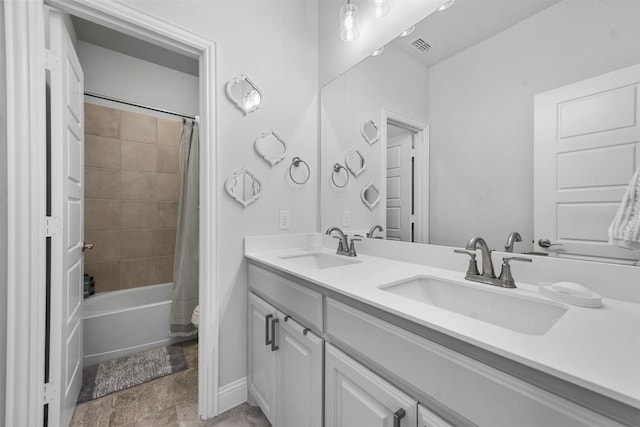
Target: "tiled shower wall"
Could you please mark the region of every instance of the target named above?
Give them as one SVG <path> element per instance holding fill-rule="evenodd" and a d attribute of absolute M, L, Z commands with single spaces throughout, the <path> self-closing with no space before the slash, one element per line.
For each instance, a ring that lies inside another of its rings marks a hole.
<path fill-rule="evenodd" d="M 179 191 L 179 146 L 181 122 L 85 103 L 85 242 L 94 243 L 95 249 L 85 251 L 85 273 L 95 276 L 96 292 L 124 289 L 172 281 Z"/>

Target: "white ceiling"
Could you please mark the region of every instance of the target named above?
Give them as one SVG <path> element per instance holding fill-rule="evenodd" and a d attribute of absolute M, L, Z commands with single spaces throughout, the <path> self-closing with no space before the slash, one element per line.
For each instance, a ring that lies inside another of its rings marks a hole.
<path fill-rule="evenodd" d="M 77 36 L 79 40 L 143 60 L 178 71 L 193 75 L 198 76 L 199 65 L 197 59 L 190 58 L 175 52 L 94 23 L 74 16 L 73 15 L 72 19 Z"/>
<path fill-rule="evenodd" d="M 396 38 L 391 44 L 427 66 L 433 65 L 510 27 L 558 2 L 560 0 L 458 0 L 448 9 L 441 12 L 435 12 L 417 24 L 414 32 L 409 36 Z M 432 47 L 426 52 L 421 54 L 409 45 L 419 36 Z"/>

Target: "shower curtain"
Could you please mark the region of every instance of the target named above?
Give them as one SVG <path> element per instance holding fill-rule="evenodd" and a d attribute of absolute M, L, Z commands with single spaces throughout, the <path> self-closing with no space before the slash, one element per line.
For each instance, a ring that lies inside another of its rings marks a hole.
<path fill-rule="evenodd" d="M 199 272 L 199 149 L 198 126 L 197 122 L 184 119 L 180 144 L 180 189 L 175 253 L 173 286 L 171 310 L 170 336 L 191 336 L 197 334 L 197 330 L 191 322 L 191 316 L 194 309 L 198 304 Z"/>

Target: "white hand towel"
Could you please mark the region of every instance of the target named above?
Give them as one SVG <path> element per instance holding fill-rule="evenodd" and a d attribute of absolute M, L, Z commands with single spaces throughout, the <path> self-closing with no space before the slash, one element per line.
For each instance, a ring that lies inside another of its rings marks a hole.
<path fill-rule="evenodd" d="M 640 250 L 640 168 L 635 173 L 629 184 L 618 211 L 613 221 L 608 230 L 610 244 L 629 249 Z"/>

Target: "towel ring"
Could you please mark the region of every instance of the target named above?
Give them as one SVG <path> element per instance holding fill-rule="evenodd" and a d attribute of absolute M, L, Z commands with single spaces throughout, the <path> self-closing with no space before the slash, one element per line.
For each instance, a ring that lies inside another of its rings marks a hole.
<path fill-rule="evenodd" d="M 289 175 L 291 179 L 294 183 L 302 185 L 309 181 L 310 175 L 310 167 L 305 161 L 298 157 L 294 157 L 289 168 Z M 300 166 L 300 164 L 304 164 L 307 170 L 307 176 L 305 180 L 303 181 L 298 181 L 293 177 L 292 170 L 293 167 L 297 167 L 296 168 Z"/>
<path fill-rule="evenodd" d="M 334 185 L 338 188 L 345 188 L 349 181 L 349 174 L 346 168 L 342 165 L 338 163 L 335 163 L 333 167 L 333 171 L 331 177 L 331 179 Z M 341 169 L 346 171 L 346 180 L 344 184 L 342 185 L 338 185 L 335 180 L 335 175 L 340 172 Z"/>

